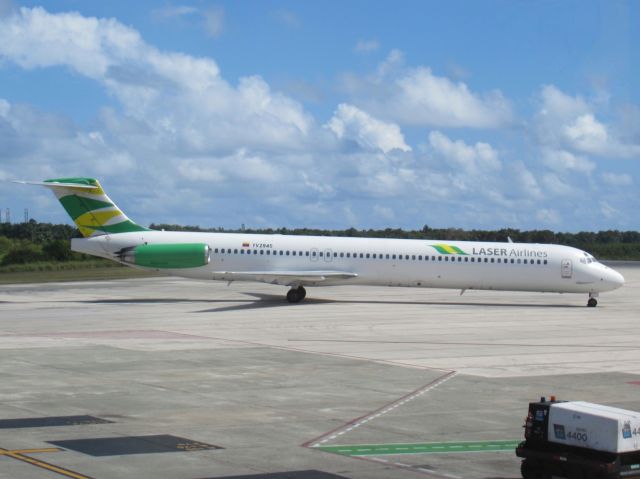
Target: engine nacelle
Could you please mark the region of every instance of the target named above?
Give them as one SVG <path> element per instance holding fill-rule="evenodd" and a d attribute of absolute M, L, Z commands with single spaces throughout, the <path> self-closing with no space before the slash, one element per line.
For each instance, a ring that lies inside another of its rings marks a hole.
<path fill-rule="evenodd" d="M 186 243 L 182 244 L 145 244 L 123 249 L 119 254 L 119 258 L 124 262 L 143 267 L 159 269 L 179 269 L 200 267 L 207 265 L 210 261 L 210 255 L 211 249 L 207 244 L 199 243 Z"/>

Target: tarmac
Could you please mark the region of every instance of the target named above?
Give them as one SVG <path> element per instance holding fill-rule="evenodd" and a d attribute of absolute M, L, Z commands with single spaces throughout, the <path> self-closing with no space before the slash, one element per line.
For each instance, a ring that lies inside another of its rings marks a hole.
<path fill-rule="evenodd" d="M 614 266 L 627 278 L 624 288 L 600 296 L 597 308 L 586 308 L 587 295 L 468 291 L 364 287 L 308 288 L 307 298 L 300 304 L 287 304 L 283 287 L 254 283 L 221 283 L 162 278 L 1 286 L 0 293 L 0 478 L 256 478 L 325 479 L 348 478 L 520 478 L 514 447 L 521 439 L 528 402 L 550 395 L 640 410 L 640 265 L 621 264 Z"/>

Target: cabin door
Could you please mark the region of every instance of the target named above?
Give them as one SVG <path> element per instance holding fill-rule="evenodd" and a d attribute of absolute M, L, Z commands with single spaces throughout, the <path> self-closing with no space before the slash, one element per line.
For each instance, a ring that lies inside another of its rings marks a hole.
<path fill-rule="evenodd" d="M 563 278 L 567 278 L 567 279 L 572 277 L 572 263 L 570 259 L 563 259 L 561 263 L 561 277 Z"/>

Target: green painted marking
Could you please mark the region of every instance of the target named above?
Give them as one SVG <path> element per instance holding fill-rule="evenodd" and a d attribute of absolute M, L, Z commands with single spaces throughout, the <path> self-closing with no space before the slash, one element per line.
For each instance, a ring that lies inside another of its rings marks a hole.
<path fill-rule="evenodd" d="M 408 454 L 451 453 L 480 452 L 513 451 L 521 441 L 519 440 L 497 440 L 495 441 L 476 441 L 454 442 L 438 443 L 396 444 L 372 444 L 350 445 L 326 446 L 318 446 L 317 449 L 333 453 L 350 456 L 367 456 Z"/>
<path fill-rule="evenodd" d="M 78 177 L 74 177 L 70 178 L 64 178 L 48 179 L 43 182 L 50 183 L 72 183 L 91 186 L 96 186 L 97 180 L 92 178 Z"/>
<path fill-rule="evenodd" d="M 107 202 L 85 197 L 80 197 L 77 195 L 70 195 L 60 198 L 60 201 L 67 212 L 74 221 L 80 216 L 90 211 L 114 206 L 113 204 Z"/>
<path fill-rule="evenodd" d="M 139 245 L 134 248 L 135 258 L 135 264 L 141 266 L 162 269 L 168 269 L 188 268 L 204 266 L 208 263 L 207 251 L 208 251 L 207 245 L 198 243 L 196 244 L 159 244 Z"/>
<path fill-rule="evenodd" d="M 108 233 L 114 234 L 118 233 L 131 232 L 146 231 L 150 231 L 149 229 L 138 225 L 129 220 L 124 221 L 116 224 L 99 226 L 95 225 L 77 225 L 87 229 L 91 229 Z"/>

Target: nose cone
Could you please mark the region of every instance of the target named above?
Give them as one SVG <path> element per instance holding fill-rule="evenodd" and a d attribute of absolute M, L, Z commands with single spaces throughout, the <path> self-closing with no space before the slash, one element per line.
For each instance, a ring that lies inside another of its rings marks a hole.
<path fill-rule="evenodd" d="M 603 277 L 603 281 L 611 290 L 619 288 L 624 285 L 625 281 L 624 277 L 619 273 L 612 269 L 608 268 L 604 273 Z"/>

